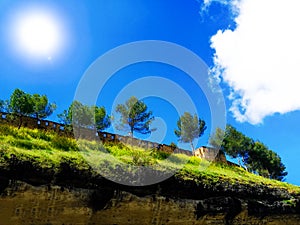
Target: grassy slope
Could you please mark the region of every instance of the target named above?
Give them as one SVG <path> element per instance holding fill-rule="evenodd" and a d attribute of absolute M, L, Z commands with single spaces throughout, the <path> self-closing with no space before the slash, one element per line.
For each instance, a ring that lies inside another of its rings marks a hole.
<path fill-rule="evenodd" d="M 249 185 L 265 185 L 270 187 L 287 189 L 291 193 L 300 194 L 300 187 L 286 183 L 268 179 L 247 172 L 240 168 L 221 164 L 211 163 L 194 157 L 190 157 L 180 154 L 174 154 L 168 160 L 164 160 L 168 155 L 164 153 L 157 152 L 153 150 L 146 150 L 126 146 L 121 144 L 115 145 L 103 145 L 94 141 L 88 141 L 82 140 L 77 142 L 73 139 L 65 137 L 59 136 L 55 133 L 23 128 L 19 129 L 4 125 L 0 125 L 0 167 L 6 167 L 9 163 L 13 154 L 18 160 L 27 161 L 40 167 L 54 170 L 58 170 L 60 165 L 64 162 L 69 164 L 70 166 L 79 170 L 90 170 L 92 167 L 106 169 L 109 174 L 109 167 L 115 167 L 120 164 L 129 165 L 137 165 L 150 166 L 158 170 L 180 169 L 175 175 L 184 179 L 191 179 L 198 182 L 216 183 L 220 181 L 228 181 L 232 183 L 236 182 Z M 97 169 L 92 171 L 96 173 Z M 181 168 L 182 164 L 185 167 Z"/>

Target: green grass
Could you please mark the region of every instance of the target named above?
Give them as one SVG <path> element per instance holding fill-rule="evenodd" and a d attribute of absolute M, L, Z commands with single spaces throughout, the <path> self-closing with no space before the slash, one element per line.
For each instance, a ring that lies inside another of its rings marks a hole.
<path fill-rule="evenodd" d="M 273 188 L 283 188 L 294 194 L 300 194 L 300 187 L 283 182 L 268 179 L 248 172 L 241 168 L 218 163 L 211 163 L 201 159 L 181 154 L 176 154 L 170 155 L 166 153 L 153 150 L 145 150 L 140 148 L 118 144 L 108 144 L 104 145 L 98 142 L 94 141 L 81 140 L 77 141 L 71 138 L 61 136 L 53 132 L 47 132 L 35 129 L 22 128 L 18 129 L 7 125 L 0 125 L 0 168 L 6 168 L 14 156 L 16 160 L 29 162 L 39 168 L 45 168 L 58 171 L 63 163 L 67 163 L 72 168 L 79 170 L 88 170 L 97 173 L 100 169 L 102 173 L 111 173 L 110 169 L 122 165 L 126 169 L 132 171 L 136 169 L 136 166 L 148 166 L 157 170 L 166 171 L 177 170 L 176 176 L 182 179 L 211 184 L 215 184 L 219 182 L 228 182 L 232 184 L 237 183 L 251 185 L 264 185 Z M 292 203 L 287 200 L 287 205 Z"/>

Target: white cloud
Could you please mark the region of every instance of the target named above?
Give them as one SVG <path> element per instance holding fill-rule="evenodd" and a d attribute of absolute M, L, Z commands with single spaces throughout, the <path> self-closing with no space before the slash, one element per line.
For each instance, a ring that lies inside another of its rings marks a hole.
<path fill-rule="evenodd" d="M 203 3 L 200 11 L 201 15 L 203 12 L 207 12 L 207 11 L 213 2 L 228 6 L 231 10 L 234 16 L 235 15 L 237 14 L 239 9 L 238 6 L 238 5 L 241 0 L 203 0 Z"/>
<path fill-rule="evenodd" d="M 254 124 L 258 124 L 262 122 L 265 117 L 278 113 L 282 114 L 300 109 L 300 28 L 299 24 L 300 18 L 300 0 L 242 0 L 236 5 L 239 10 L 239 14 L 236 18 L 237 27 L 233 30 L 218 31 L 211 39 L 211 46 L 215 51 L 214 61 L 215 65 L 213 69 L 231 89 L 230 97 L 232 101 L 232 105 L 230 109 L 236 119 L 241 122 L 248 122 Z M 207 5 L 211 1 L 206 1 Z"/>

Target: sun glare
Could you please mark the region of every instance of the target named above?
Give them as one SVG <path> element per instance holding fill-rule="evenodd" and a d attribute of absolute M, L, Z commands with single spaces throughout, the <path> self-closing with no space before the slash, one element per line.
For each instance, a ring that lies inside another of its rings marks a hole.
<path fill-rule="evenodd" d="M 37 10 L 23 13 L 16 18 L 14 26 L 14 34 L 15 46 L 16 50 L 20 51 L 27 56 L 36 57 L 40 57 L 50 60 L 61 49 L 62 45 L 62 32 L 59 24 L 55 16 L 43 11 L 35 11 Z"/>

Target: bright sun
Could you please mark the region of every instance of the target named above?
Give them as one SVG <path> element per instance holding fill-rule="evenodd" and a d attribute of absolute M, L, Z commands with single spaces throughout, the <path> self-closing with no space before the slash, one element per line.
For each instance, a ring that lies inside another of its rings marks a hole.
<path fill-rule="evenodd" d="M 48 13 L 42 12 L 35 12 L 30 12 L 20 15 L 17 19 L 14 27 L 14 31 L 15 41 L 17 49 L 28 55 L 28 54 L 34 57 L 42 57 L 51 60 L 53 55 L 57 53 L 61 46 L 62 42 L 62 36 L 60 27 L 54 16 Z"/>

